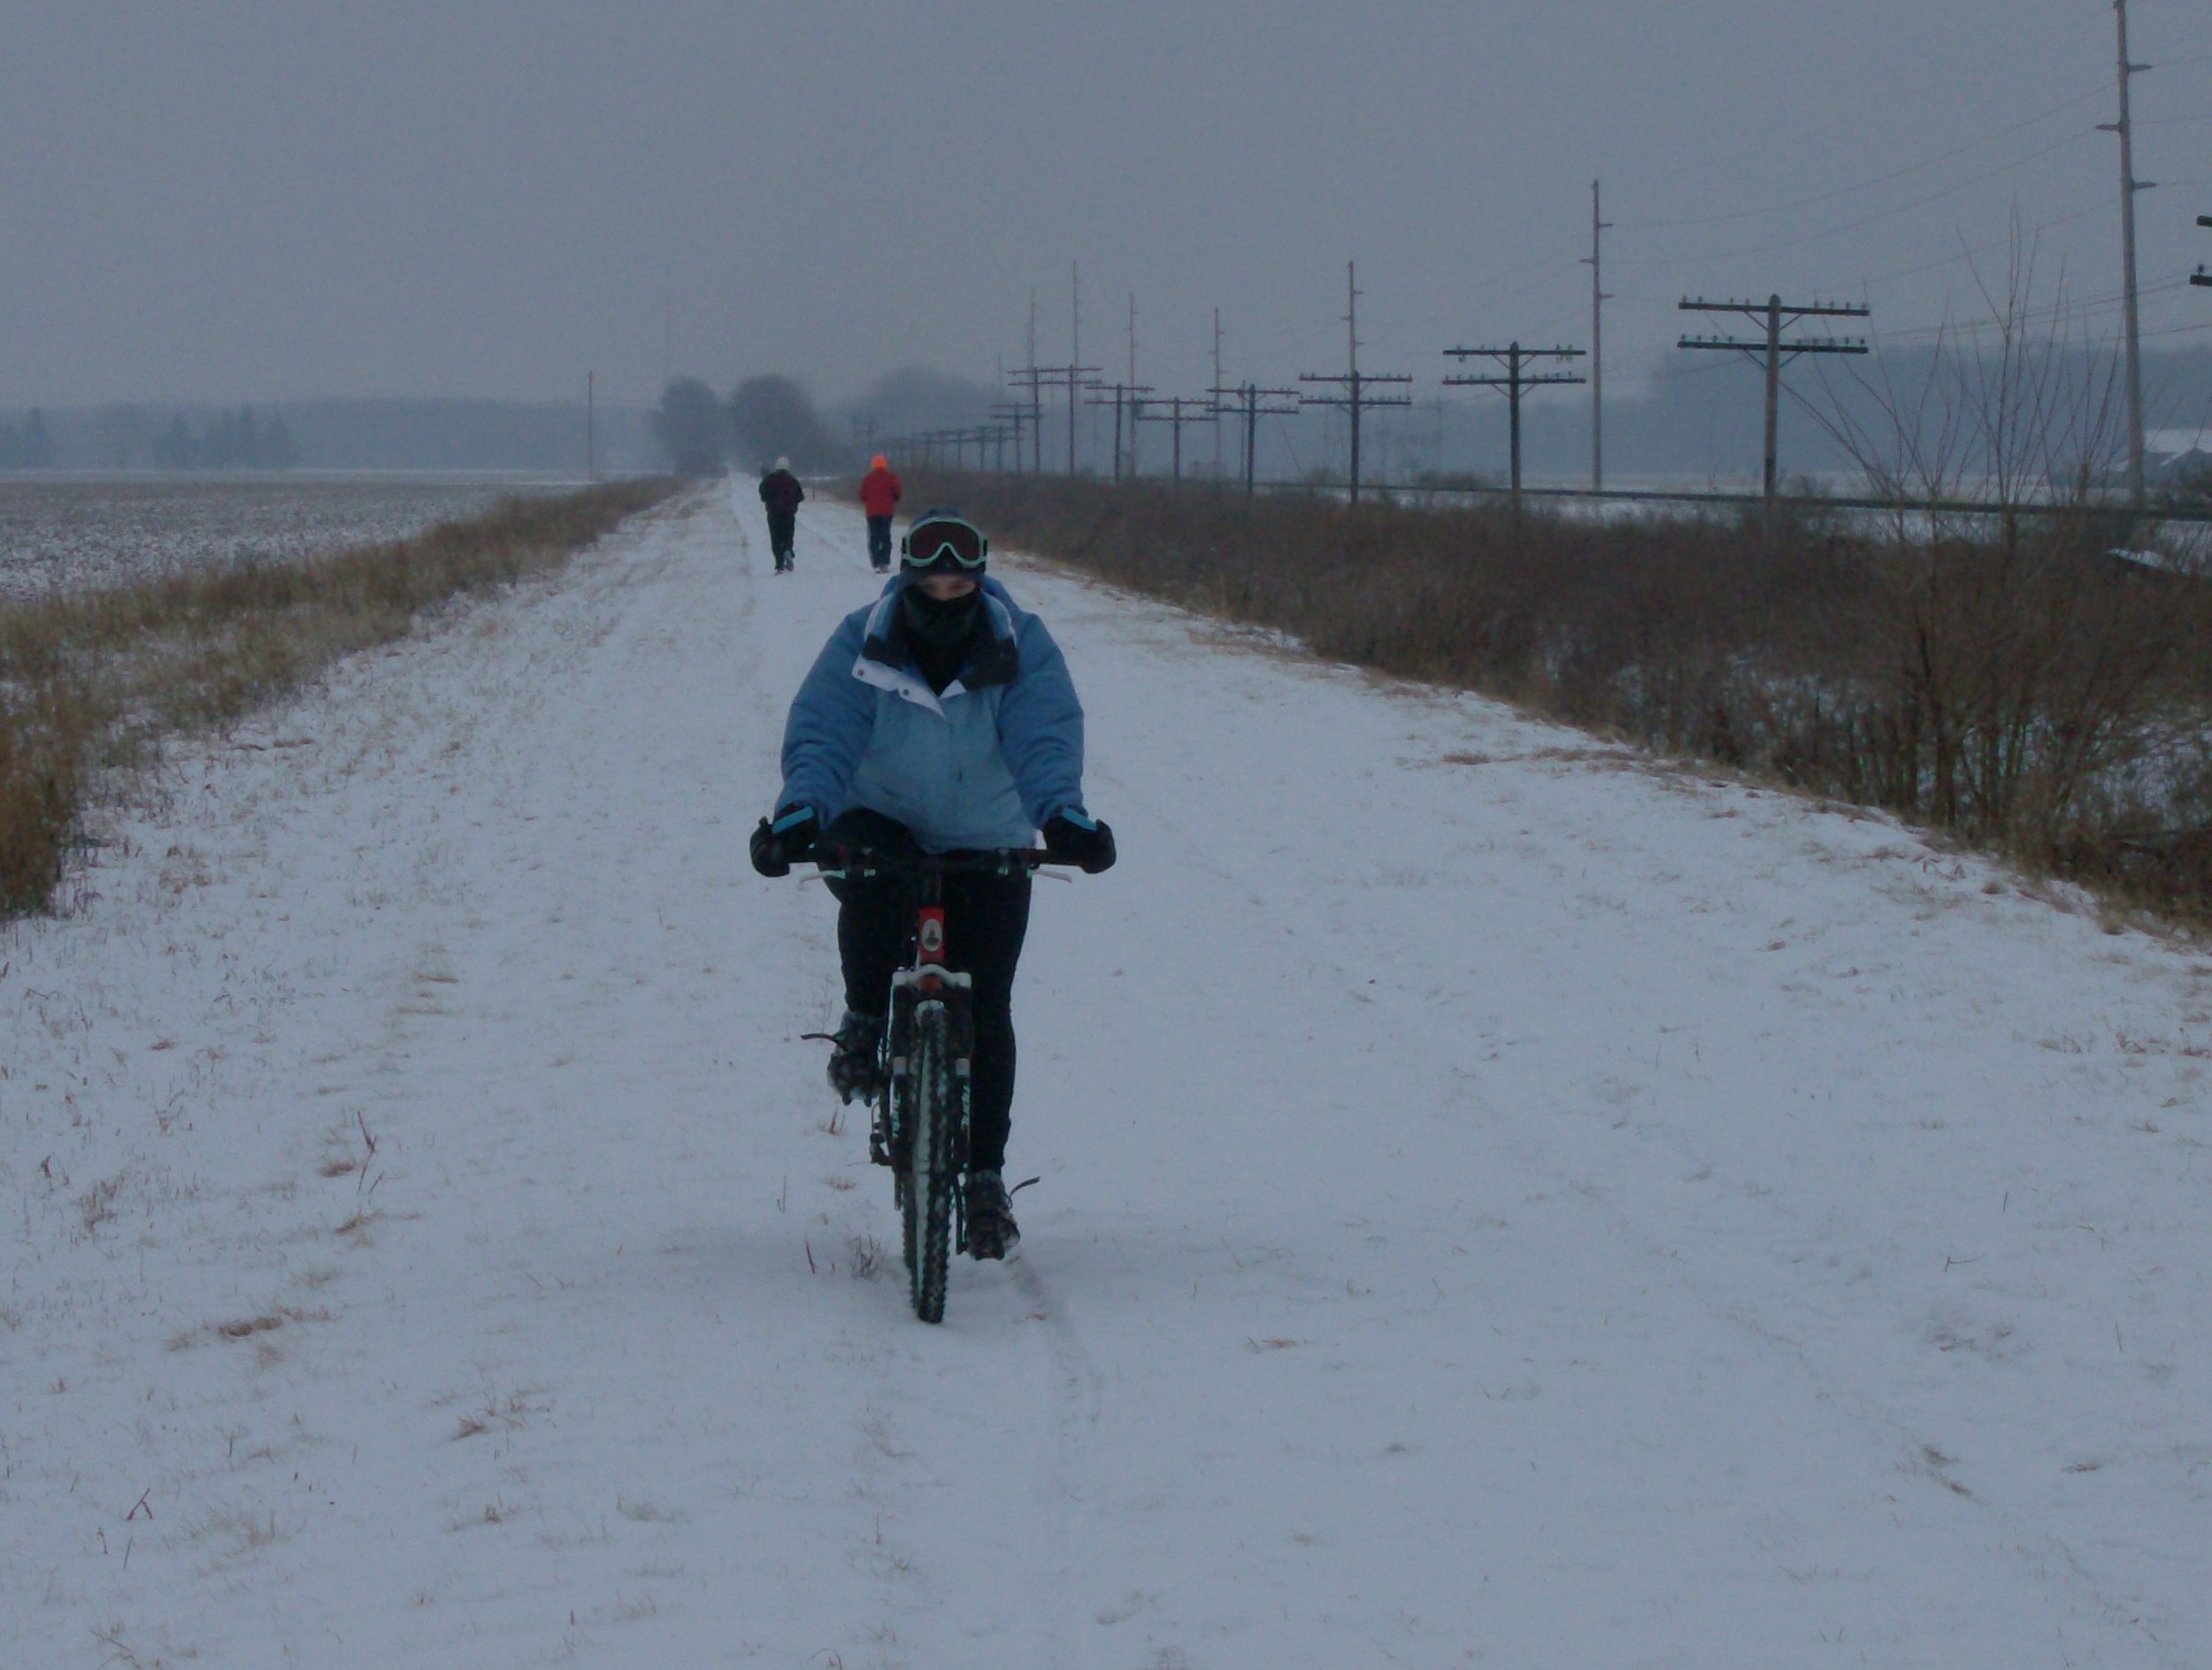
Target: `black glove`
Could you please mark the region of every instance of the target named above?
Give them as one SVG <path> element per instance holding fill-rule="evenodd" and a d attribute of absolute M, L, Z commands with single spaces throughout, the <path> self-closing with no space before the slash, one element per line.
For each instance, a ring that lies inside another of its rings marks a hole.
<path fill-rule="evenodd" d="M 1094 820 L 1079 808 L 1069 808 L 1047 819 L 1041 830 L 1046 851 L 1051 858 L 1075 863 L 1087 873 L 1096 874 L 1112 867 L 1117 857 L 1115 842 L 1110 825 Z"/>
<path fill-rule="evenodd" d="M 757 872 L 764 877 L 777 878 L 787 875 L 794 863 L 804 860 L 813 855 L 819 829 L 818 816 L 810 806 L 787 805 L 778 809 L 773 820 L 763 817 L 749 840 L 750 860 Z"/>

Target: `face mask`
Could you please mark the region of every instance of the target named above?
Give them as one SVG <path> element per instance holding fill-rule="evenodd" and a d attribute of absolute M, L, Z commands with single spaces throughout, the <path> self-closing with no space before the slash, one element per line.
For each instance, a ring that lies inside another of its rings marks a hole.
<path fill-rule="evenodd" d="M 979 589 L 956 598 L 941 600 L 931 597 L 918 586 L 909 586 L 902 595 L 902 613 L 908 627 L 921 640 L 940 649 L 949 649 L 964 642 L 972 632 L 979 618 L 982 594 Z"/>

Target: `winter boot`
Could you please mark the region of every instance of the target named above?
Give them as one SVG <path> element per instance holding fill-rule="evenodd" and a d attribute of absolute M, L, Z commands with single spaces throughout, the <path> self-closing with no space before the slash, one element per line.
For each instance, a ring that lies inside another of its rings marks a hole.
<path fill-rule="evenodd" d="M 1002 1259 L 1019 1241 L 1019 1231 L 1010 1208 L 1010 1197 L 998 1170 L 979 1170 L 968 1173 L 964 1192 L 966 1222 L 967 1249 L 976 1259 Z"/>
<path fill-rule="evenodd" d="M 848 1010 L 832 1040 L 833 1048 L 826 1069 L 829 1084 L 847 1104 L 856 1099 L 872 1102 L 882 1089 L 883 1081 L 879 1055 L 885 1026 L 885 1018 L 864 1016 Z"/>

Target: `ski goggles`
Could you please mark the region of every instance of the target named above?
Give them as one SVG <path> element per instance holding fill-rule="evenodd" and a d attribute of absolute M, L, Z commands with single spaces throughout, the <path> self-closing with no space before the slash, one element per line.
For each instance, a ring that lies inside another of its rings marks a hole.
<path fill-rule="evenodd" d="M 976 527 L 960 517 L 940 515 L 926 516 L 914 524 L 900 543 L 903 566 L 916 572 L 972 572 L 983 569 L 988 551 L 988 541 Z"/>

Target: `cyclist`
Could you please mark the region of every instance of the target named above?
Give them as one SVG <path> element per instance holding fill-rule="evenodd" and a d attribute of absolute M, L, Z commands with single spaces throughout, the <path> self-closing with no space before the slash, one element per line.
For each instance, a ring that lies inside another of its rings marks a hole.
<path fill-rule="evenodd" d="M 797 506 L 805 499 L 804 489 L 790 467 L 788 457 L 779 457 L 772 470 L 762 478 L 758 491 L 766 511 L 776 573 L 790 572 L 794 566 L 794 537 Z"/>
<path fill-rule="evenodd" d="M 818 850 L 853 846 L 929 854 L 1027 846 L 1040 831 L 1047 851 L 1095 874 L 1115 863 L 1113 834 L 1082 806 L 1083 715 L 1063 655 L 1042 621 L 1021 610 L 986 568 L 987 541 L 954 511 L 928 510 L 901 541 L 902 566 L 876 602 L 849 615 L 833 633 L 794 700 L 784 735 L 782 795 L 751 837 L 751 862 L 761 874 L 776 877 Z M 1010 1000 L 1031 903 L 1027 872 L 948 876 L 948 962 L 973 979 L 970 1166 L 964 1188 L 971 1251 L 979 1258 L 1002 1258 L 1019 1237 L 1002 1176 L 1017 1062 Z M 828 1066 L 829 1083 L 847 1100 L 876 1095 L 885 1000 L 914 915 L 910 884 L 882 877 L 832 880 L 847 1004 Z"/>
<path fill-rule="evenodd" d="M 871 563 L 876 573 L 889 573 L 892 549 L 892 519 L 903 487 L 882 454 L 872 459 L 872 467 L 860 482 L 859 496 L 866 519 Z"/>

